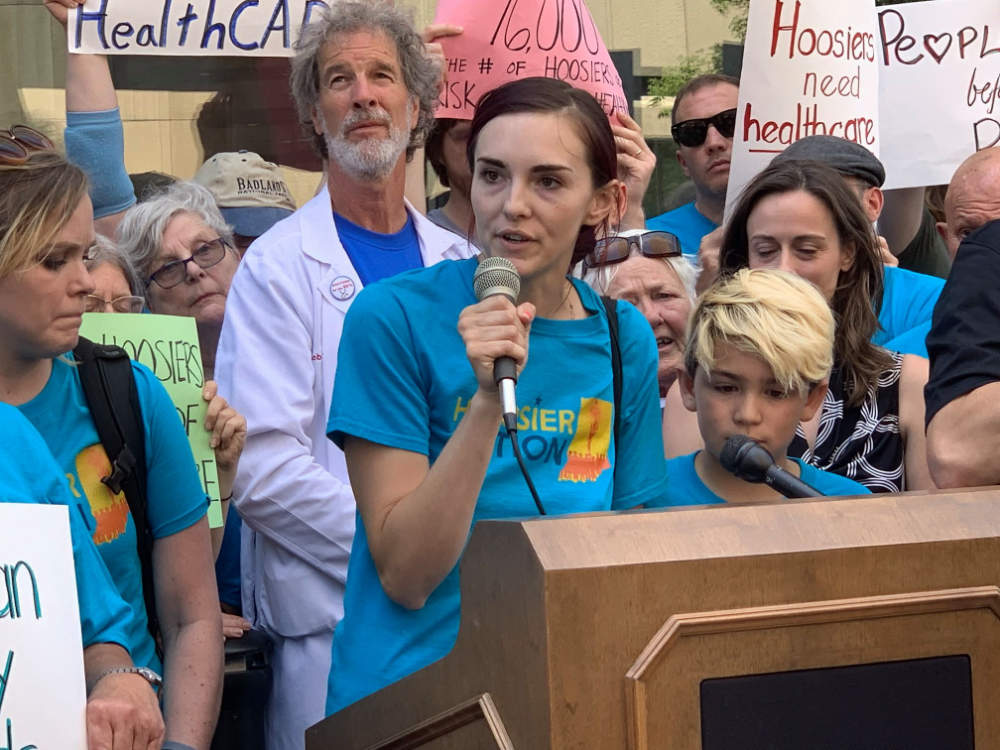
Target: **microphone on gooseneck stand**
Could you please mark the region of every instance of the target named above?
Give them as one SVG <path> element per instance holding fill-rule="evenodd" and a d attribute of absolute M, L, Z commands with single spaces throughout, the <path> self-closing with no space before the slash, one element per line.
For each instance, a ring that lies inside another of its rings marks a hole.
<path fill-rule="evenodd" d="M 494 362 L 494 381 L 499 387 L 504 426 L 510 439 L 512 450 L 530 493 L 538 511 L 542 516 L 546 513 L 525 465 L 519 446 L 517 436 L 517 412 L 515 390 L 517 377 L 515 361 L 509 357 L 499 357 Z M 474 291 L 478 302 L 495 295 L 503 295 L 516 305 L 520 289 L 520 279 L 517 269 L 511 261 L 501 256 L 481 257 L 473 278 Z"/>
<path fill-rule="evenodd" d="M 477 300 L 482 301 L 489 297 L 497 295 L 505 296 L 516 306 L 520 289 L 520 279 L 517 269 L 511 261 L 503 257 L 492 256 L 482 258 L 474 274 L 473 285 Z M 509 432 L 517 432 L 517 412 L 515 390 L 517 378 L 515 361 L 509 357 L 499 357 L 494 362 L 494 382 L 499 386 L 504 425 Z"/>
<path fill-rule="evenodd" d="M 733 435 L 726 440 L 720 455 L 720 462 L 725 469 L 739 478 L 754 483 L 765 483 L 784 496 L 790 498 L 823 497 L 822 493 L 791 474 L 776 464 L 770 453 L 758 443 L 745 435 Z"/>

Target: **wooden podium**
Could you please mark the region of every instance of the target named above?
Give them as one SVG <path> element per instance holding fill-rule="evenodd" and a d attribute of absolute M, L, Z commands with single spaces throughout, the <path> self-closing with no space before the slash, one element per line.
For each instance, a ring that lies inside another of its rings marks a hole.
<path fill-rule="evenodd" d="M 755 689 L 753 680 L 778 679 L 793 723 L 813 707 L 794 707 L 794 700 L 816 688 L 832 705 L 861 688 L 882 683 L 851 670 L 889 668 L 885 712 L 897 687 L 909 690 L 928 680 L 934 707 L 918 709 L 930 724 L 940 719 L 952 747 L 1000 748 L 1000 490 L 980 490 L 693 508 L 479 523 L 461 563 L 462 619 L 457 644 L 445 658 L 324 720 L 306 732 L 307 750 L 361 749 L 629 749 L 729 747 L 716 727 L 706 727 L 712 689 L 723 690 L 711 716 L 737 716 L 746 696 L 730 678 L 749 679 L 749 696 L 769 695 L 772 688 Z M 951 683 L 936 674 L 937 657 L 950 657 Z M 891 678 L 896 664 L 925 676 Z M 919 694 L 902 702 L 901 710 L 922 706 Z M 958 705 L 934 715 L 955 694 Z"/>

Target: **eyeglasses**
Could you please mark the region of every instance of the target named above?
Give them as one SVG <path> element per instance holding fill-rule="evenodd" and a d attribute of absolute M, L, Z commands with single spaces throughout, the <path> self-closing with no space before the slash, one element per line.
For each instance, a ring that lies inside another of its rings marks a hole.
<path fill-rule="evenodd" d="M 622 262 L 629 258 L 634 245 L 644 257 L 656 258 L 675 257 L 682 255 L 679 241 L 674 234 L 663 231 L 647 231 L 637 234 L 624 236 L 620 235 L 597 240 L 594 249 L 583 259 L 583 273 L 589 269 Z"/>
<path fill-rule="evenodd" d="M 134 296 L 124 296 L 109 300 L 94 294 L 87 294 L 85 300 L 85 312 L 106 312 L 109 306 L 113 312 L 122 313 L 138 313 L 142 312 L 145 302 L 142 297 Z"/>
<path fill-rule="evenodd" d="M 685 120 L 672 126 L 671 131 L 672 137 L 678 145 L 688 147 L 696 147 L 703 144 L 707 136 L 709 124 L 713 126 L 725 138 L 733 138 L 735 130 L 737 110 L 733 108 L 718 113 L 710 117 Z"/>
<path fill-rule="evenodd" d="M 152 273 L 146 283 L 147 287 L 154 282 L 163 289 L 169 289 L 183 282 L 187 274 L 187 264 L 193 261 L 200 268 L 207 269 L 217 264 L 225 257 L 226 249 L 230 247 L 229 243 L 221 237 L 205 243 L 195 250 L 189 258 L 168 262 Z"/>
<path fill-rule="evenodd" d="M 0 130 L 0 162 L 9 165 L 16 165 L 23 164 L 33 152 L 49 150 L 54 149 L 54 145 L 50 139 L 40 132 L 30 127 L 22 125 L 15 125 L 6 130 Z"/>

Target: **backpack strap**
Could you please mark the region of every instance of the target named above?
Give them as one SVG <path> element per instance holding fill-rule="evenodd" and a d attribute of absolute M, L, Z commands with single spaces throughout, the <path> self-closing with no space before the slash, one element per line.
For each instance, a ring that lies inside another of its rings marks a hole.
<path fill-rule="evenodd" d="M 603 294 L 601 298 L 607 314 L 610 342 L 613 382 L 614 413 L 613 418 L 613 434 L 615 443 L 616 457 L 614 471 L 616 472 L 618 462 L 617 457 L 620 446 L 619 442 L 621 401 L 622 397 L 622 370 L 617 309 L 617 301 Z"/>
<path fill-rule="evenodd" d="M 153 535 L 147 515 L 145 439 L 141 407 L 130 359 L 125 351 L 119 347 L 94 343 L 81 336 L 73 354 L 79 364 L 78 370 L 85 397 L 101 443 L 111 463 L 111 473 L 100 480 L 114 493 L 124 492 L 135 525 L 148 627 L 159 655 L 162 660 L 152 566 Z"/>

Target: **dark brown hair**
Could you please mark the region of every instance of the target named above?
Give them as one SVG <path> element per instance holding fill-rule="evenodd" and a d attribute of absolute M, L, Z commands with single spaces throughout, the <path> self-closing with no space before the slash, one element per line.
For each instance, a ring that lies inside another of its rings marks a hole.
<path fill-rule="evenodd" d="M 722 241 L 721 268 L 723 274 L 729 274 L 749 265 L 749 244 L 747 220 L 760 201 L 768 196 L 797 191 L 807 192 L 822 203 L 831 214 L 841 245 L 854 251 L 854 260 L 849 269 L 840 272 L 833 297 L 830 302 L 837 324 L 834 348 L 834 361 L 844 374 L 849 405 L 856 406 L 863 402 L 869 388 L 875 385 L 881 373 L 891 365 L 891 358 L 885 350 L 872 344 L 870 339 L 877 329 L 883 291 L 883 271 L 875 233 L 856 196 L 839 173 L 823 163 L 801 160 L 773 164 L 761 172 L 745 187 L 728 221 Z"/>
<path fill-rule="evenodd" d="M 586 150 L 586 157 L 591 173 L 594 188 L 600 188 L 617 177 L 617 156 L 614 138 L 607 116 L 592 95 L 559 80 L 541 77 L 530 77 L 509 82 L 483 95 L 477 105 L 470 131 L 467 152 L 470 169 L 474 172 L 475 153 L 479 134 L 487 123 L 499 116 L 522 113 L 558 113 L 568 115 L 576 126 Z M 574 266 L 593 250 L 598 226 L 581 226 L 569 268 Z M 610 235 L 610 223 L 606 218 L 602 227 L 604 236 Z"/>
<path fill-rule="evenodd" d="M 677 123 L 676 114 L 684 98 L 702 89 L 719 84 L 728 84 L 738 88 L 739 86 L 739 80 L 729 75 L 714 73 L 710 73 L 697 76 L 688 81 L 678 92 L 674 98 L 674 103 L 671 112 L 671 127 Z"/>

